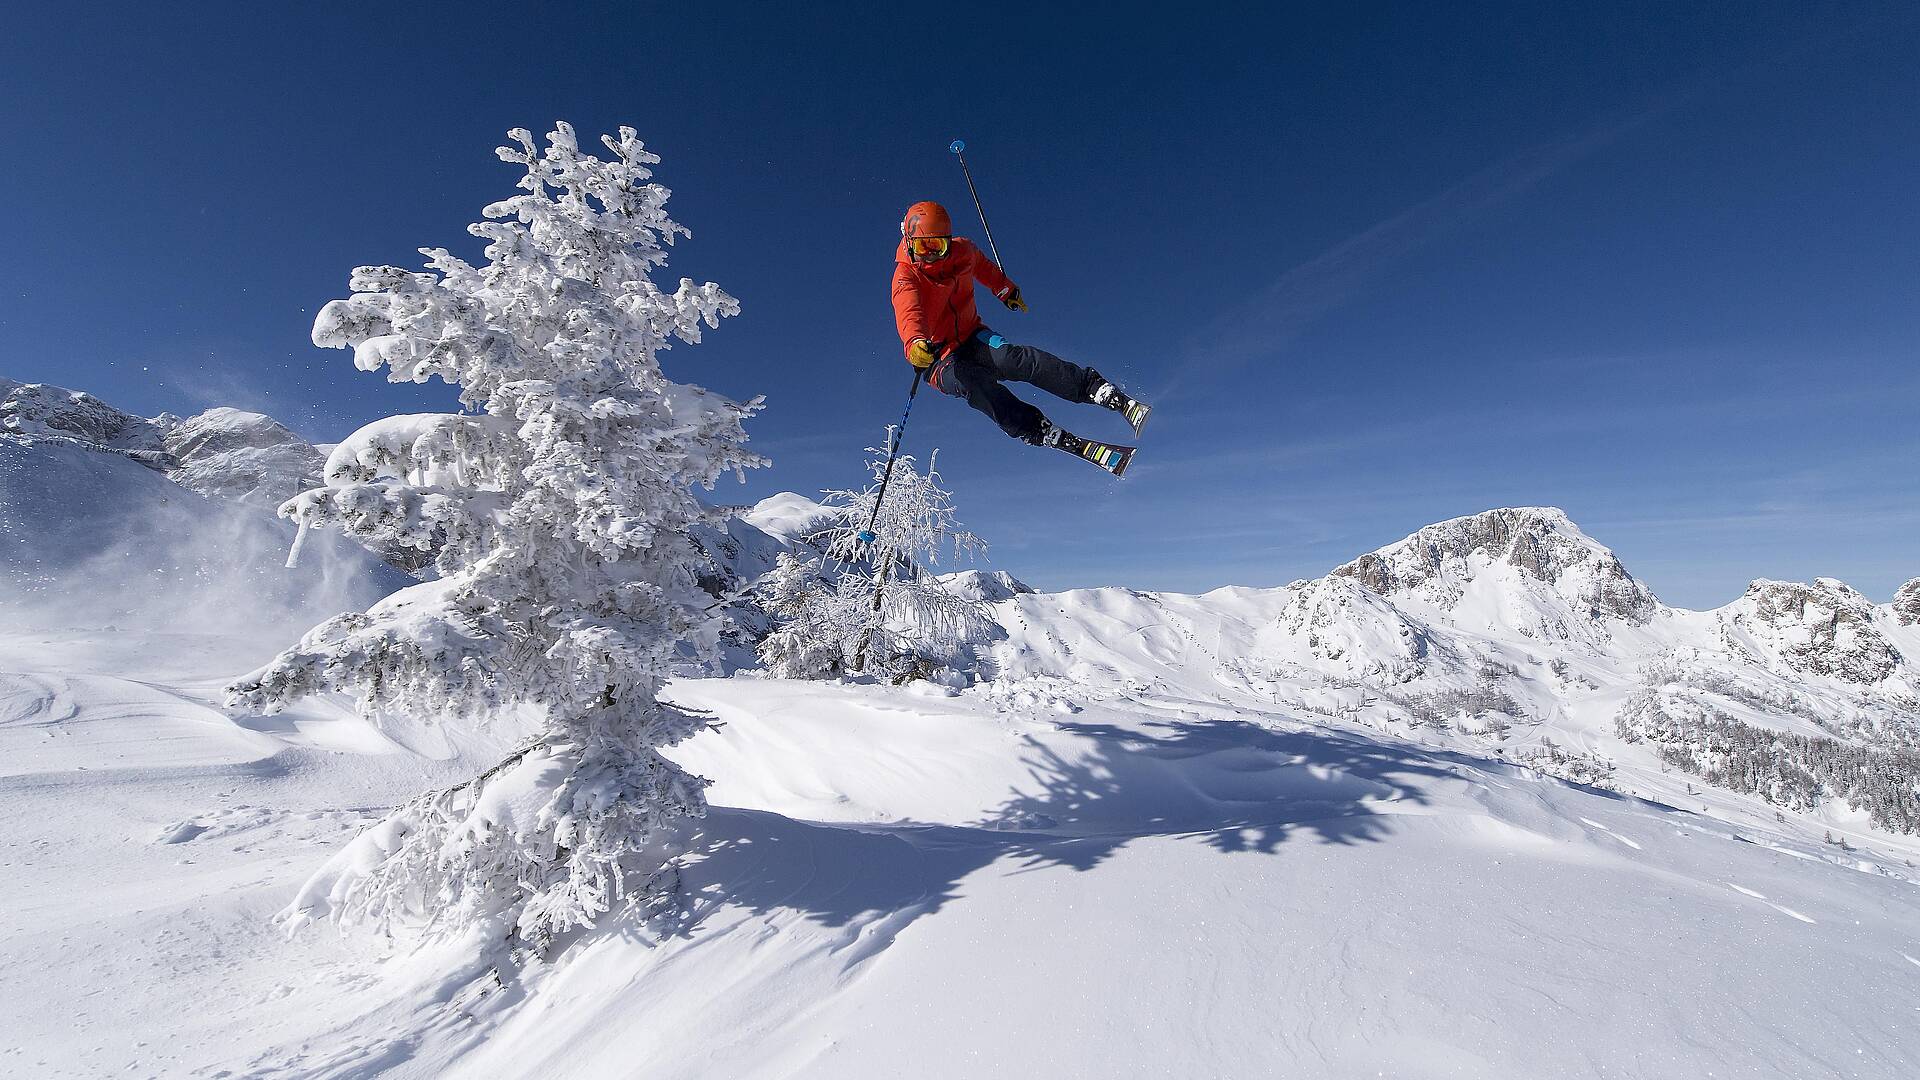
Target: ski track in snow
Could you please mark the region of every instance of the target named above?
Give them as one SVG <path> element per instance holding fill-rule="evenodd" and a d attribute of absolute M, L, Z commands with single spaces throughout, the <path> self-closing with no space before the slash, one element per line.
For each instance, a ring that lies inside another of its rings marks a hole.
<path fill-rule="evenodd" d="M 349 761 L 333 761 L 299 742 L 248 729 L 194 692 L 105 675 L 23 670 L 19 660 L 47 660 L 45 640 L 8 640 L 0 634 L 0 801 L 10 826 L 0 832 L 0 875 L 6 882 L 0 933 L 0 1004 L 8 1018 L 0 1038 L 0 1076 L 196 1075 L 247 1042 L 294 1036 L 318 1018 L 358 1015 L 356 996 L 379 984 L 371 944 L 328 933 L 288 939 L 271 919 L 320 851 L 362 829 L 419 781 L 419 761 L 355 753 Z M 305 723 L 322 730 L 342 722 L 323 705 L 284 724 L 289 735 Z"/>
<path fill-rule="evenodd" d="M 1642 850 L 1642 844 L 1628 837 L 1621 835 L 1610 828 L 1589 818 L 1582 817 L 1578 819 L 1583 823 L 1606 834 L 1611 838 L 1635 850 Z"/>
<path fill-rule="evenodd" d="M 1779 912 L 1801 922 L 1813 925 L 1817 925 L 1816 921 L 1810 917 L 1783 905 L 1768 904 Z"/>

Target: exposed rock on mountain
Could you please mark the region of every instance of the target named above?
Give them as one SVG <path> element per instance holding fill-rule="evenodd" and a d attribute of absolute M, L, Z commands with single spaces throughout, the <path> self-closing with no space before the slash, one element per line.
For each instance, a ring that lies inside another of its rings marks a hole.
<path fill-rule="evenodd" d="M 785 538 L 768 533 L 752 523 L 753 510 L 727 518 L 722 524 L 695 527 L 694 533 L 707 560 L 700 577 L 701 587 L 716 597 L 726 597 L 750 587 L 773 567 L 779 555 L 792 549 L 792 544 Z"/>
<path fill-rule="evenodd" d="M 1898 622 L 1902 625 L 1920 624 L 1920 578 L 1915 578 L 1905 583 L 1896 593 L 1891 604 L 1891 608 Z"/>
<path fill-rule="evenodd" d="M 1753 581 L 1744 597 L 1721 612 L 1722 633 L 1729 644 L 1765 664 L 1776 662 L 1795 672 L 1830 677 L 1865 685 L 1879 682 L 1895 672 L 1903 657 L 1874 623 L 1874 606 L 1858 592 L 1838 579 L 1817 578 L 1811 585 L 1763 580 Z"/>
<path fill-rule="evenodd" d="M 47 384 L 22 384 L 0 378 L 0 429 L 14 434 L 71 438 L 129 455 L 154 468 L 165 468 L 164 434 L 178 419 L 169 415 L 148 419 L 117 409 L 90 394 Z"/>
<path fill-rule="evenodd" d="M 272 510 L 299 492 L 319 486 L 324 459 L 319 451 L 277 421 L 266 415 L 224 407 L 211 409 L 176 425 L 165 437 L 165 447 L 175 464 L 168 477 L 200 494 L 238 500 Z"/>
<path fill-rule="evenodd" d="M 1644 626 L 1659 608 L 1651 591 L 1632 577 L 1611 551 L 1586 536 L 1557 507 L 1501 508 L 1428 526 L 1399 542 L 1370 553 L 1332 571 L 1337 576 L 1352 578 L 1384 597 L 1414 597 L 1445 611 L 1454 611 L 1481 584 L 1485 591 L 1501 591 L 1498 579 L 1516 575 L 1538 583 L 1563 601 L 1567 616 L 1592 623 L 1613 619 Z M 1542 611 L 1538 619 L 1523 611 L 1517 629 L 1552 637 L 1583 636 L 1575 627 L 1559 625 L 1558 612 Z"/>
<path fill-rule="evenodd" d="M 1295 582 L 1287 586 L 1285 606 L 1260 642 L 1262 655 L 1282 655 L 1289 651 L 1289 642 L 1304 646 L 1308 655 L 1345 675 L 1358 678 L 1379 677 L 1388 685 L 1419 678 L 1436 646 L 1431 630 L 1394 606 L 1389 600 L 1351 576 L 1331 576 L 1319 579 Z"/>

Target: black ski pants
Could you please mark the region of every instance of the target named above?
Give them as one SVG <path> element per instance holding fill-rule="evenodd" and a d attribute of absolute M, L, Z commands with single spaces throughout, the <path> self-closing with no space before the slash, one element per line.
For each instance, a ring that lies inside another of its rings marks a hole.
<path fill-rule="evenodd" d="M 965 399 L 972 407 L 988 415 L 1006 434 L 1036 445 L 1042 440 L 1042 411 L 1020 399 L 1003 385 L 1004 381 L 1024 382 L 1072 403 L 1086 403 L 1090 370 L 1033 347 L 1009 342 L 984 327 L 931 367 L 929 381 L 941 392 Z"/>

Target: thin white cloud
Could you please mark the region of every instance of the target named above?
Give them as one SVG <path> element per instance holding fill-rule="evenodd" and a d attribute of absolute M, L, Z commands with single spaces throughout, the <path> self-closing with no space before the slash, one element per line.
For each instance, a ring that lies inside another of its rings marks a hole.
<path fill-rule="evenodd" d="M 289 400 L 275 399 L 269 389 L 255 377 L 237 367 L 209 362 L 193 365 L 183 361 L 170 364 L 162 381 L 204 409 L 223 406 L 270 415 L 287 423 L 287 418 L 278 416 L 275 412 L 284 412 L 295 403 Z"/>
<path fill-rule="evenodd" d="M 1229 369 L 1284 345 L 1314 321 L 1353 299 L 1395 264 L 1449 232 L 1485 214 L 1599 150 L 1670 106 L 1663 104 L 1626 118 L 1530 148 L 1492 165 L 1338 243 L 1318 255 L 1287 270 L 1252 297 L 1204 329 L 1188 347 L 1188 359 L 1174 371 L 1159 395 L 1164 397 L 1194 373 Z"/>

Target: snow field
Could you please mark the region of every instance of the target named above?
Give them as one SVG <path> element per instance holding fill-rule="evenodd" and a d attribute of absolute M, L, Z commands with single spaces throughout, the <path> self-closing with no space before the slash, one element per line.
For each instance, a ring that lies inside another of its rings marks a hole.
<path fill-rule="evenodd" d="M 679 922 L 633 923 L 582 942 L 575 957 L 528 976 L 529 1000 L 451 1068 L 454 1076 L 534 1075 L 564 1066 L 594 1075 L 886 1077 L 909 1061 L 917 1075 L 1216 1076 L 1902 1075 L 1917 1063 L 1909 1025 L 1915 904 L 1910 884 L 1837 866 L 1779 838 L 1750 836 L 1686 811 L 1571 787 L 1533 773 L 1370 735 L 1214 707 L 1180 720 L 1124 694 L 1084 703 L 1080 713 L 1008 713 L 971 691 L 933 706 L 902 690 L 732 679 L 676 683 L 674 700 L 713 710 L 726 726 L 684 746 L 681 761 L 721 780 L 681 887 L 694 902 Z"/>

